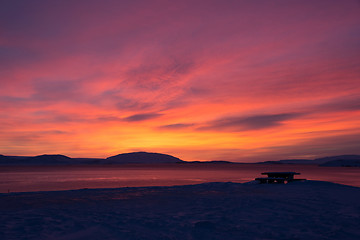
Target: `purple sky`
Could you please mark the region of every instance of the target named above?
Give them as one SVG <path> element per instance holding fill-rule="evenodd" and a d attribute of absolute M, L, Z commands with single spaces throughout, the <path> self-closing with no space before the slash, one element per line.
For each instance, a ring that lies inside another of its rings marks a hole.
<path fill-rule="evenodd" d="M 142 150 L 172 154 L 185 160 L 216 160 L 249 161 L 272 160 L 283 158 L 310 158 L 341 154 L 360 154 L 360 2 L 355 0 L 231 1 L 52 1 L 5 1 L 0 8 L 0 153 L 6 155 L 34 155 L 46 153 L 59 153 L 74 157 L 104 157 L 119 153 Z"/>

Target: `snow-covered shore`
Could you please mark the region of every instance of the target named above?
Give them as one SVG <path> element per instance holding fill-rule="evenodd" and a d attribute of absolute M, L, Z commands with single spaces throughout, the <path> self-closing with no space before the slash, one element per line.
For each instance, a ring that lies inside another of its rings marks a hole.
<path fill-rule="evenodd" d="M 0 194 L 0 239 L 165 239 L 311 239 L 360 239 L 360 188 L 353 187 L 325 182 L 307 181 L 287 184 L 268 185 L 229 183 L 210 183 L 195 185 L 167 187 L 154 187 L 103 189 L 89 189 L 66 191 L 42 192 Z"/>

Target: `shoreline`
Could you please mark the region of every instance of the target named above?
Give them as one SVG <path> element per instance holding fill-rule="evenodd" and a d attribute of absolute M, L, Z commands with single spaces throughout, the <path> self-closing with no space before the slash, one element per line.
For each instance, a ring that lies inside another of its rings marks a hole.
<path fill-rule="evenodd" d="M 209 182 L 230 182 L 243 183 L 251 181 L 258 177 L 262 177 L 261 172 L 300 172 L 299 178 L 311 180 L 327 181 L 352 186 L 360 187 L 360 168 L 348 168 L 338 167 L 326 168 L 315 166 L 294 165 L 288 166 L 278 165 L 274 166 L 264 165 L 243 164 L 234 166 L 226 164 L 222 165 L 182 165 L 160 164 L 158 165 L 137 165 L 105 166 L 101 167 L 93 166 L 56 166 L 45 166 L 39 167 L 35 166 L 19 167 L 0 167 L 0 192 L 4 193 L 11 192 L 30 192 L 37 191 L 70 190 L 88 188 L 108 188 L 131 187 L 158 186 L 168 186 L 197 184 Z"/>
<path fill-rule="evenodd" d="M 66 190 L 42 190 L 36 191 L 8 192 L 0 193 L 0 197 L 6 195 L 16 195 L 38 193 L 62 193 L 78 191 L 120 191 L 124 189 L 128 190 L 129 189 L 135 190 L 158 189 L 165 189 L 178 188 L 185 187 L 183 188 L 197 187 L 209 185 L 224 184 L 224 185 L 229 184 L 249 186 L 255 186 L 257 185 L 266 187 L 267 186 L 271 187 L 272 186 L 290 185 L 301 184 L 330 184 L 353 188 L 360 189 L 360 187 L 356 186 L 327 181 L 313 180 L 308 180 L 296 182 L 281 184 L 277 183 L 267 184 L 263 184 L 257 183 L 253 180 L 248 182 L 233 182 L 229 181 L 221 182 L 208 182 L 189 184 L 167 185 L 155 185 L 133 186 L 113 187 L 91 188 L 65 189 Z"/>

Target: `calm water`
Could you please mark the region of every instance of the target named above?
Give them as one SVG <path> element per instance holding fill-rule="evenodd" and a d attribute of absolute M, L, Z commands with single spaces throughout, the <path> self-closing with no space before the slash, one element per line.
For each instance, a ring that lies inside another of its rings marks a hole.
<path fill-rule="evenodd" d="M 108 188 L 125 187 L 148 186 L 166 186 L 225 181 L 237 182 L 241 183 L 253 180 L 256 177 L 261 177 L 261 172 L 270 171 L 294 171 L 302 173 L 296 178 L 305 178 L 311 180 L 318 180 L 327 181 L 360 187 L 360 168 L 330 167 L 322 167 L 305 165 L 259 165 L 253 164 L 231 165 L 215 165 L 203 164 L 199 165 L 187 164 L 163 164 L 159 165 L 132 165 L 110 166 L 25 166 L 18 167 L 10 166 L 0 166 L 0 193 L 11 192 L 62 190 L 89 188 Z"/>

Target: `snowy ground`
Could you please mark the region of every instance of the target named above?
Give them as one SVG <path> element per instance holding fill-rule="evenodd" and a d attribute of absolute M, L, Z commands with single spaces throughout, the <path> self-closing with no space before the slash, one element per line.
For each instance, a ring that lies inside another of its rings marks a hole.
<path fill-rule="evenodd" d="M 65 191 L 0 194 L 0 239 L 157 239 L 204 239 L 208 240 L 215 239 L 298 239 L 360 239 L 360 188 L 352 187 L 325 182 L 308 181 L 281 185 L 222 183 L 211 183 L 196 185 L 169 187 L 155 187 L 81 190 Z"/>

